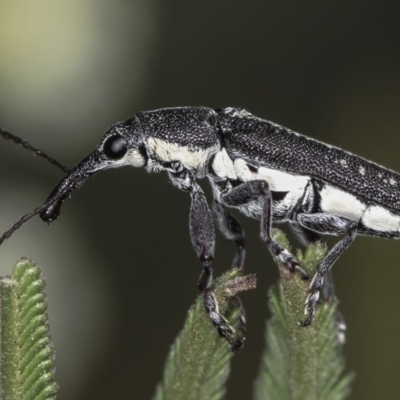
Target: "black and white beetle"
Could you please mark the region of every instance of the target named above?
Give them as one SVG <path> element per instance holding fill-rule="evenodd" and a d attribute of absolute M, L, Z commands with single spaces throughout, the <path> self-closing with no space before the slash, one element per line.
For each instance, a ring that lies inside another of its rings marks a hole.
<path fill-rule="evenodd" d="M 261 220 L 261 237 L 272 254 L 280 258 L 289 270 L 298 272 L 303 279 L 308 279 L 295 257 L 270 237 L 272 222 L 289 222 L 304 238 L 318 234 L 345 235 L 327 254 L 310 282 L 305 311 L 307 318 L 300 324 L 306 326 L 313 322 L 324 277 L 341 254 L 350 246 L 357 234 L 387 238 L 400 238 L 400 174 L 340 149 L 306 137 L 281 126 L 254 116 L 243 109 L 229 108 L 214 110 L 204 107 L 178 107 L 138 113 L 124 122 L 117 123 L 108 129 L 96 149 L 69 172 L 56 187 L 43 205 L 25 216 L 0 238 L 0 244 L 27 220 L 37 214 L 48 224 L 58 218 L 63 201 L 93 174 L 105 169 L 124 166 L 145 167 L 148 172 L 167 171 L 172 184 L 179 189 L 191 193 L 190 234 L 193 246 L 203 266 L 199 286 L 203 293 L 205 307 L 218 332 L 237 350 L 242 344 L 245 337 L 236 337 L 233 329 L 218 311 L 218 305 L 211 289 L 215 237 L 211 212 L 197 179 L 207 177 L 211 184 L 214 196 L 213 209 L 215 223 L 225 237 L 236 243 L 236 252 L 232 267 L 243 268 L 245 251 L 243 232 L 238 222 L 228 213 L 227 208 L 235 208 L 248 216 Z"/>

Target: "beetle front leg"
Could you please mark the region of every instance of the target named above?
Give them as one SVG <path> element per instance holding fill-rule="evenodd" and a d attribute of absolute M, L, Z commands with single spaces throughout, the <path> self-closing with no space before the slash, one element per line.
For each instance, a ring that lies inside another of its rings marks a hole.
<path fill-rule="evenodd" d="M 261 219 L 261 238 L 265 243 L 273 256 L 278 257 L 281 261 L 290 271 L 299 273 L 302 279 L 308 279 L 308 275 L 300 266 L 300 264 L 296 258 L 286 249 L 276 241 L 272 239 L 271 233 L 272 219 L 272 198 L 268 183 L 262 180 L 256 180 L 243 183 L 234 188 L 229 192 L 221 196 L 224 205 L 233 207 L 237 207 L 259 199 L 261 197 L 264 201 Z"/>
<path fill-rule="evenodd" d="M 217 330 L 219 335 L 227 340 L 231 346 L 232 350 L 239 350 L 242 346 L 245 339 L 241 332 L 238 338 L 235 337 L 235 330 L 224 317 L 220 314 L 217 300 L 211 288 L 213 280 L 212 262 L 214 254 L 215 236 L 211 212 L 208 206 L 204 193 L 198 184 L 192 179 L 189 190 L 191 195 L 190 220 L 190 235 L 193 246 L 199 258 L 203 265 L 203 272 L 200 277 L 199 284 L 199 288 L 203 293 L 205 308 Z"/>

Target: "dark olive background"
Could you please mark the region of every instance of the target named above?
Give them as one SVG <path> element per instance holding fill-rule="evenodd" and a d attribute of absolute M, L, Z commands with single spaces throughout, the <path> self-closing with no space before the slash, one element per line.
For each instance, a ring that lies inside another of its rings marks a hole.
<path fill-rule="evenodd" d="M 400 61 L 399 6 L 397 1 L 201 1 L 72 1 L 55 4 L 51 1 L 17 2 L 1 0 L 0 11 L 0 126 L 26 138 L 71 167 L 90 152 L 108 126 L 141 110 L 182 105 L 238 106 L 315 138 L 334 144 L 400 171 L 399 149 L 400 139 Z M 48 227 L 37 218 L 17 232 L 0 250 L 1 274 L 10 274 L 12 264 L 23 254 L 31 257 L 39 263 L 47 280 L 51 331 L 57 353 L 57 369 L 62 399 L 149 399 L 161 377 L 165 356 L 197 293 L 196 284 L 201 269 L 190 243 L 188 232 L 189 197 L 170 186 L 165 175 L 147 175 L 144 171 L 126 168 L 100 173 L 65 202 L 60 220 Z M 399 327 L 400 243 L 360 237 L 334 268 L 337 292 L 348 327 L 347 341 L 344 350 L 348 368 L 357 373 L 350 399 L 391 399 L 400 396 L 399 363 L 400 350 Z M 241 217 L 248 236 L 247 270 L 258 275 L 258 289 L 242 296 L 248 314 L 248 338 L 245 349 L 234 358 L 227 399 L 249 399 L 263 346 L 263 327 L 268 314 L 265 291 L 277 281 L 277 272 L 265 247 L 258 239 L 258 223 Z M 21 215 L 42 203 L 63 174 L 56 168 L 3 140 L 0 144 L 0 231 L 4 231 Z M 218 274 L 229 266 L 234 249 L 218 235 L 215 267 Z"/>

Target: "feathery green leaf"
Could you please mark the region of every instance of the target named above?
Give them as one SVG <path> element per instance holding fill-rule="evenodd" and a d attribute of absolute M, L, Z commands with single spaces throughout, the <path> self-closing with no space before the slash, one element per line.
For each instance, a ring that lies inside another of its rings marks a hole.
<path fill-rule="evenodd" d="M 225 385 L 230 369 L 230 361 L 233 354 L 225 340 L 219 337 L 217 332 L 204 309 L 203 299 L 201 295 L 190 309 L 183 329 L 170 350 L 164 371 L 163 381 L 158 385 L 154 400 L 219 400 L 225 395 Z M 228 297 L 236 295 L 240 291 L 247 290 L 255 287 L 255 275 L 240 277 L 240 270 L 231 270 L 215 281 L 214 292 L 220 307 L 220 312 L 225 315 L 233 326 L 241 313 L 238 308 L 228 309 Z"/>
<path fill-rule="evenodd" d="M 266 338 L 267 348 L 264 353 L 260 370 L 255 386 L 255 400 L 342 400 L 349 394 L 352 375 L 344 372 L 344 361 L 341 351 L 341 345 L 338 340 L 337 309 L 338 303 L 336 299 L 322 300 L 317 310 L 316 318 L 313 324 L 307 327 L 299 326 L 298 322 L 304 319 L 304 303 L 308 293 L 309 281 L 302 281 L 298 275 L 290 273 L 280 262 L 276 260 L 280 270 L 280 281 L 278 286 L 271 289 L 268 296 L 272 317 L 267 323 L 266 330 Z M 297 257 L 302 263 L 302 267 L 312 276 L 316 269 L 327 252 L 326 245 L 319 243 L 310 245 L 302 255 L 299 251 Z M 280 242 L 285 248 L 289 249 L 288 241 L 281 232 L 274 230 L 274 239 Z"/>
<path fill-rule="evenodd" d="M 0 277 L 0 394 L 2 399 L 13 400 L 46 400 L 55 399 L 58 387 L 55 381 L 54 352 L 48 333 L 49 327 L 47 323 L 48 317 L 46 300 L 43 291 L 45 283 L 41 276 L 40 269 L 30 260 L 23 258 L 14 266 L 13 277 Z"/>

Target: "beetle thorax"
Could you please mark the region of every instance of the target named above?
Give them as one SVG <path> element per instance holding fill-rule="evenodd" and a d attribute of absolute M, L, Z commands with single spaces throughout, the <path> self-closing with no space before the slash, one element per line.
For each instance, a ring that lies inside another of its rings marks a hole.
<path fill-rule="evenodd" d="M 186 169 L 194 173 L 197 178 L 203 178 L 206 174 L 210 158 L 219 151 L 220 145 L 218 142 L 210 146 L 201 148 L 202 147 L 187 146 L 172 142 L 156 137 L 149 137 L 146 142 L 146 147 L 149 159 L 146 168 L 148 172 L 157 172 L 167 170 L 169 170 L 168 166 L 172 163 L 179 163 Z"/>

